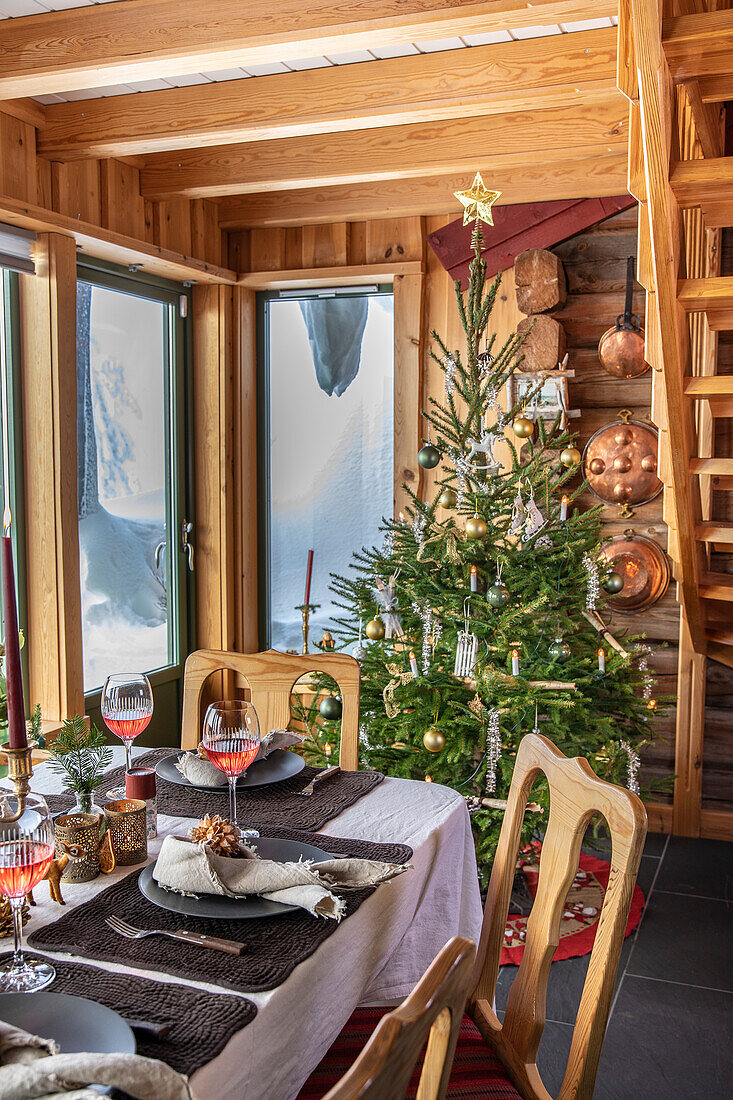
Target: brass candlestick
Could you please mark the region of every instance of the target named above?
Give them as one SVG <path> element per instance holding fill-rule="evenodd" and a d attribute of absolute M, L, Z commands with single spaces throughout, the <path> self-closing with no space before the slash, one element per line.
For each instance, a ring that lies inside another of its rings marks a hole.
<path fill-rule="evenodd" d="M 310 613 L 319 609 L 320 605 L 309 604 L 298 605 L 296 609 L 301 612 L 302 620 L 302 639 L 303 637 L 302 652 L 303 655 L 308 654 L 309 622 Z"/>
<path fill-rule="evenodd" d="M 30 740 L 26 747 L 18 748 L 7 746 L 2 746 L 2 751 L 6 754 L 8 763 L 8 777 L 13 784 L 18 805 L 15 814 L 3 813 L 0 817 L 0 823 L 10 823 L 19 820 L 24 813 L 26 798 L 30 790 L 30 779 L 33 774 L 32 759 L 32 752 L 37 746 L 37 742 Z"/>

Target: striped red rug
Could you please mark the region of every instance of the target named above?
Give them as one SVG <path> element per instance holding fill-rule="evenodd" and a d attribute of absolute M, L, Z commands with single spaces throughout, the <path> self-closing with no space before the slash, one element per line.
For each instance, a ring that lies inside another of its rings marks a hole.
<path fill-rule="evenodd" d="M 578 870 L 567 897 L 561 921 L 559 944 L 553 962 L 590 953 L 595 939 L 597 925 L 610 873 L 610 863 L 581 852 Z M 526 933 L 527 916 L 509 916 L 505 931 L 505 939 L 501 957 L 501 965 L 520 965 L 522 958 Z M 535 897 L 537 888 L 541 842 L 532 842 L 522 853 L 519 862 L 524 872 L 530 894 Z M 644 906 L 644 895 L 637 884 L 633 894 L 625 935 L 629 935 L 638 926 Z"/>

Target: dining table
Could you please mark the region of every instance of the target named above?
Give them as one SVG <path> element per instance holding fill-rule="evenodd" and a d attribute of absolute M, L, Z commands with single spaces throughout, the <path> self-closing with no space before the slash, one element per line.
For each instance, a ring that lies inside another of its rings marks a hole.
<path fill-rule="evenodd" d="M 357 1006 L 396 1003 L 406 997 L 445 943 L 456 934 L 479 942 L 482 914 L 474 845 L 466 801 L 458 791 L 436 783 L 387 777 L 319 829 L 320 836 L 407 845 L 413 850 L 408 871 L 381 885 L 274 989 L 234 994 L 211 980 L 186 982 L 208 992 L 245 996 L 258 1008 L 254 1019 L 233 1033 L 221 1051 L 194 1071 L 190 1082 L 196 1100 L 294 1100 Z M 25 935 L 72 912 L 83 923 L 86 905 L 122 877 L 140 872 L 140 865 L 120 867 L 85 884 L 63 884 L 65 907 L 50 900 L 47 882 L 35 887 L 35 904 Z M 162 984 L 183 981 L 170 973 L 139 970 L 125 961 L 125 940 L 120 938 L 118 958 L 90 963 L 121 974 L 138 974 Z M 186 833 L 192 819 L 158 814 L 158 837 L 148 841 L 148 862 L 155 861 L 165 835 Z M 45 795 L 63 791 L 60 778 L 45 763 L 35 766 L 30 788 Z M 69 953 L 32 949 L 32 954 L 69 961 Z M 224 975 L 230 956 L 220 954 L 218 963 Z M 122 763 L 122 749 L 115 748 L 114 765 Z M 206 1050 L 206 1033 L 197 1038 Z M 304 913 L 303 920 L 320 919 Z"/>

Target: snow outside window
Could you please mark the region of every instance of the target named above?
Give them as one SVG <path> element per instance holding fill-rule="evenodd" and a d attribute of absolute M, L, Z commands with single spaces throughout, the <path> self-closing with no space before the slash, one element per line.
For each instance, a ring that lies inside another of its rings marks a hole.
<path fill-rule="evenodd" d="M 77 294 L 78 472 L 80 561 L 83 629 L 84 691 L 97 689 L 111 672 L 152 670 L 170 663 L 167 621 L 165 530 L 166 504 L 166 434 L 165 397 L 169 365 L 166 343 L 166 304 L 80 281 Z"/>
<path fill-rule="evenodd" d="M 270 454 L 270 644 L 275 648 L 301 650 L 301 616 L 294 608 L 303 602 L 307 549 L 315 550 L 311 602 L 321 606 L 311 619 L 311 638 L 319 641 L 335 610 L 329 590 L 329 574 L 346 572 L 353 552 L 378 541 L 380 518 L 393 512 L 393 296 L 389 293 L 300 300 L 274 299 L 267 302 L 270 402 L 269 444 Z"/>

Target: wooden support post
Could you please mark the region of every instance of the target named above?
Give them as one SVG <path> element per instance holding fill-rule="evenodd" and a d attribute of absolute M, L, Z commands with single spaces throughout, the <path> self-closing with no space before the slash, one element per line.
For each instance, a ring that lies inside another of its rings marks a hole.
<path fill-rule="evenodd" d="M 40 704 L 44 719 L 57 720 L 84 713 L 81 604 L 79 564 L 77 460 L 76 295 L 76 250 L 73 238 L 52 233 L 39 235 L 36 247 L 36 276 L 20 276 L 20 313 L 25 467 L 26 545 L 30 705 Z"/>
<path fill-rule="evenodd" d="M 234 444 L 232 408 L 233 376 L 233 291 L 231 287 L 207 285 L 194 287 L 193 299 L 195 484 L 196 500 L 195 540 L 197 560 L 196 584 L 197 647 L 229 651 L 235 648 L 234 486 Z"/>
<path fill-rule="evenodd" d="M 703 743 L 706 682 L 706 657 L 695 652 L 685 613 L 682 608 L 680 622 L 676 724 L 675 765 L 676 776 L 674 790 L 673 819 L 673 834 L 695 837 L 700 836 L 701 816 Z"/>
<path fill-rule="evenodd" d="M 419 496 L 422 482 L 421 469 L 416 459 L 421 445 L 421 401 L 423 388 L 425 281 L 423 274 L 398 276 L 394 279 L 394 515 L 398 515 L 409 501 L 402 485 L 406 484 Z"/>

